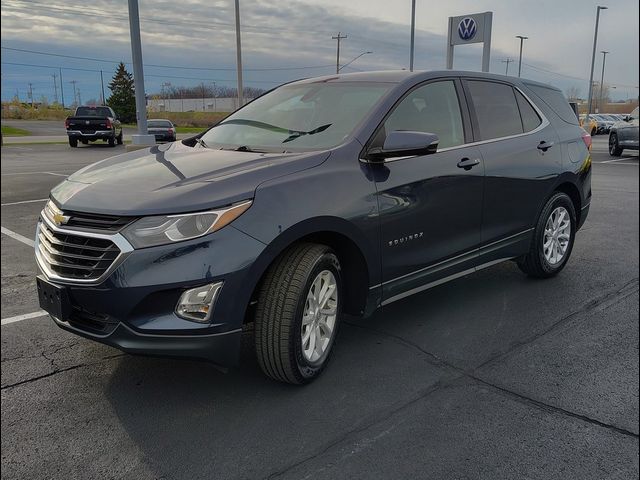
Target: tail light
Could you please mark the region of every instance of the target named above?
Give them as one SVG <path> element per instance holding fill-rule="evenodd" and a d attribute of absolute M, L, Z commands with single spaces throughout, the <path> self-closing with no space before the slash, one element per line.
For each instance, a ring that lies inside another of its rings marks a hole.
<path fill-rule="evenodd" d="M 112 124 L 110 120 L 108 118 L 106 121 L 106 128 L 110 129 L 112 128 Z"/>
<path fill-rule="evenodd" d="M 69 120 L 67 119 L 65 119 L 65 129 L 68 129 L 70 125 Z"/>
<path fill-rule="evenodd" d="M 582 139 L 589 150 L 591 149 L 592 143 L 592 138 L 590 134 L 585 131 L 584 131 L 582 135 Z"/>
<path fill-rule="evenodd" d="M 169 128 L 168 131 L 170 134 L 174 134 L 174 130 L 173 128 Z"/>

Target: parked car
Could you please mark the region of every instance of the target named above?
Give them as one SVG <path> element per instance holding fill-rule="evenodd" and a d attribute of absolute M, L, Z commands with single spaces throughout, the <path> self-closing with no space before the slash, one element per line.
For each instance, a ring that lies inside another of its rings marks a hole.
<path fill-rule="evenodd" d="M 593 136 L 597 135 L 598 131 L 598 123 L 591 115 L 587 124 L 586 120 L 586 115 L 582 114 L 579 118 L 580 126 L 593 137 Z"/>
<path fill-rule="evenodd" d="M 597 134 L 608 134 L 615 121 L 601 114 L 594 114 L 589 116 L 596 121 L 597 125 Z"/>
<path fill-rule="evenodd" d="M 609 152 L 611 156 L 620 157 L 625 149 L 634 150 L 639 150 L 639 110 L 637 106 L 624 120 L 614 124 L 609 133 Z"/>
<path fill-rule="evenodd" d="M 512 77 L 447 70 L 438 72 L 368 72 L 307 79 L 281 86 L 256 99 L 205 132 L 181 142 L 159 145 L 107 159 L 76 172 L 54 188 L 37 224 L 35 255 L 41 272 L 37 280 L 40 303 L 62 329 L 133 353 L 207 359 L 223 366 L 236 363 L 243 329 L 252 330 L 258 363 L 269 377 L 298 385 L 316 379 L 328 363 L 343 313 L 366 317 L 379 308 L 435 286 L 507 260 L 514 260 L 525 274 L 544 279 L 558 274 L 569 261 L 577 231 L 585 223 L 591 200 L 591 137 L 581 129 L 562 92 L 544 84 Z"/>
<path fill-rule="evenodd" d="M 80 106 L 76 108 L 74 116 L 68 117 L 65 121 L 65 126 L 67 133 L 70 147 L 77 147 L 79 141 L 84 144 L 94 141 L 101 140 L 108 143 L 110 147 L 123 143 L 123 134 L 121 124 L 116 114 L 110 107 L 104 106 Z"/>
<path fill-rule="evenodd" d="M 167 141 L 169 142 L 176 141 L 176 128 L 170 120 L 162 119 L 149 119 L 148 122 L 148 133 L 155 135 L 156 141 Z"/>

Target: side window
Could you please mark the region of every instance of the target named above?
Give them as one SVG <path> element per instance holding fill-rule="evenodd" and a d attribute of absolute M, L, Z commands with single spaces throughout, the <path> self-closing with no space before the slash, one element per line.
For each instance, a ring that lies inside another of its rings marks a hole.
<path fill-rule="evenodd" d="M 578 124 L 578 120 L 573 110 L 569 104 L 563 93 L 559 90 L 538 85 L 527 84 L 527 87 L 533 91 L 538 96 L 563 120 L 568 123 L 576 125 Z"/>
<path fill-rule="evenodd" d="M 519 134 L 524 132 L 517 102 L 513 88 L 509 85 L 483 81 L 468 81 L 467 83 L 472 99 L 479 125 L 481 140 L 487 140 Z"/>
<path fill-rule="evenodd" d="M 515 92 L 520 113 L 522 121 L 522 125 L 525 133 L 533 130 L 537 128 L 542 122 L 540 118 L 535 110 L 529 102 L 521 93 L 516 90 Z"/>
<path fill-rule="evenodd" d="M 462 117 L 454 82 L 448 80 L 428 84 L 417 88 L 407 95 L 396 107 L 384 124 L 384 132 L 388 133 L 395 130 L 406 130 L 437 134 L 439 138 L 439 148 L 445 148 L 464 144 L 464 134 Z"/>

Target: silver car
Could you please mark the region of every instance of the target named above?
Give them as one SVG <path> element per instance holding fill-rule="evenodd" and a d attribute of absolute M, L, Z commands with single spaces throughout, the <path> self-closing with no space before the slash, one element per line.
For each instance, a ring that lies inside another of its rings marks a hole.
<path fill-rule="evenodd" d="M 618 157 L 622 155 L 624 149 L 637 150 L 639 149 L 639 110 L 637 106 L 626 118 L 625 120 L 614 124 L 611 128 L 609 135 L 609 152 L 611 156 Z"/>

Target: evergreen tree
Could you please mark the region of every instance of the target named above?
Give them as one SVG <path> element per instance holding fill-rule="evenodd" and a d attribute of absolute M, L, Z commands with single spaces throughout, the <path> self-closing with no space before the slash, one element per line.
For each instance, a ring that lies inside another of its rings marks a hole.
<path fill-rule="evenodd" d="M 116 72 L 108 86 L 112 93 L 107 101 L 107 105 L 113 109 L 123 123 L 136 123 L 136 117 L 135 92 L 133 77 L 126 69 L 124 63 L 121 62 L 118 66 Z"/>

